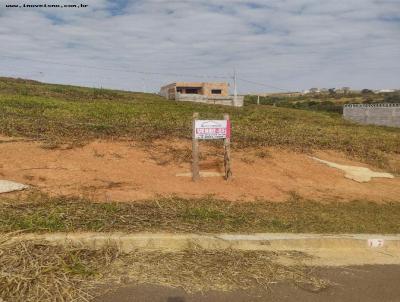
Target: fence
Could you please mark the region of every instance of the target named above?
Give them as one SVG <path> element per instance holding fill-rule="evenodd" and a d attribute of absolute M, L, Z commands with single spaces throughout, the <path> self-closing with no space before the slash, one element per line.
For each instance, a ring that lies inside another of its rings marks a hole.
<path fill-rule="evenodd" d="M 400 127 L 400 104 L 383 103 L 381 104 L 348 104 L 344 105 L 343 111 L 343 115 L 344 119 L 349 120 L 363 124 L 370 124 L 395 127 Z"/>
<path fill-rule="evenodd" d="M 204 95 L 194 94 L 185 94 L 177 93 L 175 99 L 178 101 L 184 101 L 197 102 L 210 104 L 223 105 L 241 107 L 243 106 L 243 102 L 244 98 L 243 96 L 237 96 L 235 101 L 233 96 L 226 96 L 228 97 L 217 96 L 209 97 Z"/>

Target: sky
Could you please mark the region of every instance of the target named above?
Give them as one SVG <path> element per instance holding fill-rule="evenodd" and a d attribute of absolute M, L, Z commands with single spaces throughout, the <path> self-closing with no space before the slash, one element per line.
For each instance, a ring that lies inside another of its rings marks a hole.
<path fill-rule="evenodd" d="M 177 81 L 207 81 L 230 82 L 232 87 L 232 76 L 236 69 L 239 93 L 291 91 L 299 91 L 313 87 L 343 87 L 379 89 L 400 88 L 400 0 L 115 0 L 0 0 L 0 76 L 27 78 L 46 82 L 150 92 L 157 92 L 160 86 Z M 88 7 L 69 8 L 65 7 L 40 8 L 24 7 L 10 8 L 5 5 L 54 4 L 58 5 L 83 4 Z"/>

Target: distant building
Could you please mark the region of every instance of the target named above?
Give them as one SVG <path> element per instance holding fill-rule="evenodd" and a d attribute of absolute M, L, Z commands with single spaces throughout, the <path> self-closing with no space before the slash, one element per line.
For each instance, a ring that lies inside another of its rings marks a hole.
<path fill-rule="evenodd" d="M 397 90 L 391 89 L 383 89 L 375 91 L 377 93 L 392 93 L 396 91 Z"/>
<path fill-rule="evenodd" d="M 341 87 L 343 88 L 336 89 L 336 93 L 339 94 L 348 94 L 353 91 L 351 89 L 350 87 Z"/>
<path fill-rule="evenodd" d="M 161 87 L 160 91 L 160 95 L 164 96 L 165 98 L 175 100 L 178 93 L 179 94 L 192 94 L 203 95 L 208 97 L 217 96 L 221 96 L 225 97 L 229 95 L 229 83 L 218 83 L 196 82 L 175 82 L 177 83 L 172 83 L 165 86 Z"/>
<path fill-rule="evenodd" d="M 205 82 L 175 82 L 161 87 L 159 94 L 169 100 L 199 102 L 213 104 L 237 106 L 243 106 L 243 96 L 239 96 L 235 97 L 229 95 L 229 83 Z"/>
<path fill-rule="evenodd" d="M 351 92 L 352 92 L 350 88 L 351 87 L 343 87 L 338 89 L 334 88 L 316 88 L 314 87 L 303 91 L 302 94 L 321 94 L 319 93 L 325 94 L 329 93 L 331 94 L 335 93 L 340 94 L 347 94 Z"/>
<path fill-rule="evenodd" d="M 309 93 L 320 93 L 320 92 L 319 88 L 310 88 L 309 91 Z"/>
<path fill-rule="evenodd" d="M 336 92 L 338 94 L 350 94 L 348 93 L 352 92 L 350 87 L 344 87 L 336 89 L 335 93 Z"/>

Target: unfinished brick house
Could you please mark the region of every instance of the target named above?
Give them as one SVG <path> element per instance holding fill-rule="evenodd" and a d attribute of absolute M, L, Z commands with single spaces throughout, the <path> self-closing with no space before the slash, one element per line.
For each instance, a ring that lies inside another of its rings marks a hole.
<path fill-rule="evenodd" d="M 198 102 L 215 104 L 235 106 L 243 106 L 243 97 L 234 97 L 229 95 L 229 84 L 227 83 L 196 82 L 175 82 L 161 87 L 159 94 L 169 100 Z"/>

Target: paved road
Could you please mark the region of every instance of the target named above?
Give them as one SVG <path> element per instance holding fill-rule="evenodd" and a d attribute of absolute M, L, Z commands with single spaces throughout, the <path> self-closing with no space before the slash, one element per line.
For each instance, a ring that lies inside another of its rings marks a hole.
<path fill-rule="evenodd" d="M 225 293 L 221 292 L 209 292 L 202 294 L 198 294 L 190 295 L 179 289 L 171 289 L 163 287 L 147 285 L 136 286 L 132 285 L 121 288 L 96 300 L 96 302 L 207 302 L 213 301 L 224 302 L 248 302 L 252 301 L 257 302 L 261 301 L 292 302 L 359 302 L 400 302 L 400 266 L 390 265 L 380 266 L 363 266 L 340 268 L 318 268 L 318 275 L 329 280 L 334 283 L 331 287 L 318 293 L 314 293 L 303 289 L 297 288 L 290 284 L 279 284 L 272 287 L 272 291 L 268 293 L 257 291 L 238 291 Z"/>

